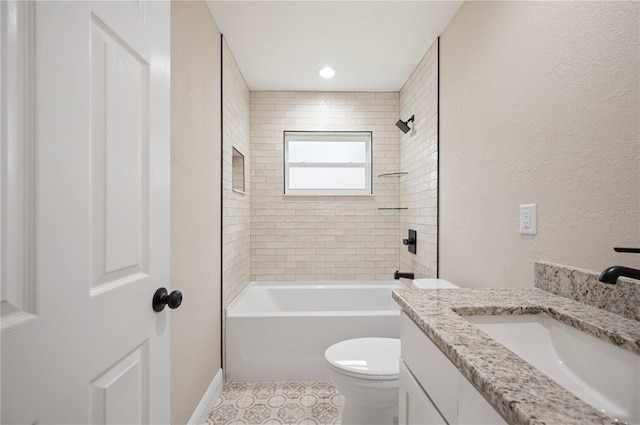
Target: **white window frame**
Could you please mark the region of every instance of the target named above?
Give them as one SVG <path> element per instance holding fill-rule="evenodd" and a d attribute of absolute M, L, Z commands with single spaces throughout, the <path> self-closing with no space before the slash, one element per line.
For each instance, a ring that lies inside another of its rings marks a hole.
<path fill-rule="evenodd" d="M 291 196 L 372 196 L 372 162 L 373 158 L 372 149 L 372 132 L 331 131 L 327 132 L 321 131 L 311 131 L 307 132 L 291 131 L 284 131 L 284 194 Z M 289 187 L 289 171 L 291 167 L 300 168 L 306 167 L 313 168 L 327 167 L 328 168 L 363 168 L 365 171 L 365 177 L 366 187 L 363 189 L 293 189 Z M 313 142 L 365 142 L 366 148 L 366 162 L 362 163 L 328 162 L 310 163 L 312 162 L 289 162 L 289 141 L 302 142 L 306 141 Z"/>

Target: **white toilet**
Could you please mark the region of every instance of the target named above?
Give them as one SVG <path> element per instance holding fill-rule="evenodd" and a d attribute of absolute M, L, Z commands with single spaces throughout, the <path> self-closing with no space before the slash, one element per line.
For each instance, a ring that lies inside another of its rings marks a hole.
<path fill-rule="evenodd" d="M 325 356 L 329 369 L 329 376 L 335 387 L 345 399 L 342 417 L 342 425 L 387 425 L 398 424 L 400 340 L 395 338 L 359 338 L 339 342 L 328 348 L 325 352 Z M 414 279 L 411 287 L 418 289 L 449 289 L 460 287 L 443 279 Z"/>
<path fill-rule="evenodd" d="M 334 385 L 345 400 L 342 416 L 342 425 L 389 425 L 397 423 L 398 411 L 400 340 L 395 338 L 359 338 L 344 341 L 334 344 L 326 350 L 325 355 L 329 368 L 329 376 Z"/>

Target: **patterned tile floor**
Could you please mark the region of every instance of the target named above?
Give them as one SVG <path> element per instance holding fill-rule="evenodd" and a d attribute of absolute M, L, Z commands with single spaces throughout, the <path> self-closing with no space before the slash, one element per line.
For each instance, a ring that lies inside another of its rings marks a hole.
<path fill-rule="evenodd" d="M 343 399 L 331 383 L 323 381 L 264 381 L 262 382 L 231 382 L 225 383 L 223 390 L 214 407 L 207 421 L 207 425 L 256 425 L 260 424 L 271 425 L 291 424 L 302 425 L 317 425 L 340 424 Z"/>

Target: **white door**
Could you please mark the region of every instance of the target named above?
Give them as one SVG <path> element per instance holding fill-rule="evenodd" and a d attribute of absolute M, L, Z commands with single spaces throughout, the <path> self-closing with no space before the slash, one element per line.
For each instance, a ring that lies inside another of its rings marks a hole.
<path fill-rule="evenodd" d="M 2 103 L 2 301 L 1 416 L 3 424 L 96 423 L 158 423 L 169 422 L 169 336 L 168 309 L 156 314 L 150 305 L 156 288 L 169 285 L 169 160 L 170 8 L 168 2 L 126 0 L 110 2 L 2 1 Z"/>

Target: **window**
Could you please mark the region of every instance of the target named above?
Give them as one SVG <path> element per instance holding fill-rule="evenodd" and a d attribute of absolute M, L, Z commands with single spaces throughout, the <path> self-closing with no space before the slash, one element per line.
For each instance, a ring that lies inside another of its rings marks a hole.
<path fill-rule="evenodd" d="M 359 196 L 372 194 L 371 178 L 372 138 L 372 132 L 284 132 L 285 194 L 290 195 L 333 196 Z"/>

